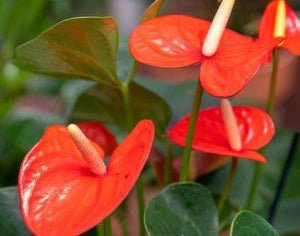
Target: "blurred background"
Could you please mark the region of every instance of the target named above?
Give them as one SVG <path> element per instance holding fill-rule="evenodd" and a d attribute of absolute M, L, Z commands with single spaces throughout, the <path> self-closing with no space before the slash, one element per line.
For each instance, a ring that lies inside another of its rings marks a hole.
<path fill-rule="evenodd" d="M 71 17 L 84 16 L 104 16 L 111 15 L 117 19 L 120 29 L 120 62 L 126 61 L 129 56 L 127 48 L 127 39 L 129 34 L 139 22 L 143 11 L 153 2 L 149 0 L 6 0 L 0 0 L 0 187 L 13 185 L 17 185 L 17 175 L 21 160 L 41 136 L 46 126 L 53 124 L 67 124 L 72 107 L 78 97 L 88 86 L 89 82 L 56 79 L 22 70 L 13 64 L 14 51 L 17 46 L 32 39 L 57 22 Z M 277 181 L 293 132 L 300 129 L 300 97 L 299 93 L 300 85 L 299 81 L 300 77 L 299 58 L 286 52 L 281 52 L 279 79 L 277 94 L 275 118 L 278 129 L 276 137 L 272 143 L 269 153 L 275 160 L 272 164 L 267 166 L 264 176 L 264 182 L 261 187 L 266 201 L 272 197 L 274 187 Z M 154 91 L 166 99 L 172 109 L 173 114 L 172 123 L 189 112 L 196 78 L 200 67 L 194 67 L 170 70 L 141 66 L 138 77 L 139 83 Z M 231 29 L 247 35 L 256 36 L 259 20 L 268 0 L 238 0 L 229 25 Z M 218 6 L 218 0 L 166 0 L 161 14 L 177 13 L 190 15 L 211 20 Z M 235 104 L 253 104 L 264 109 L 268 89 L 271 66 L 262 67 L 248 86 L 233 99 Z M 299 174 L 300 158 L 298 149 L 297 169 L 293 169 L 289 177 L 290 181 L 284 197 L 287 202 L 286 208 L 280 209 L 287 214 L 294 208 L 300 210 L 300 189 L 293 189 L 295 185 L 299 188 Z M 218 189 L 217 179 L 221 176 L 220 171 L 215 173 L 210 177 L 201 179 L 212 189 Z M 299 225 L 279 221 L 279 225 L 284 233 L 295 232 L 295 228 L 300 231 Z M 218 104 L 218 99 L 206 95 L 204 106 Z M 245 193 L 241 192 L 236 182 L 236 190 L 241 197 L 232 194 L 232 201 L 239 202 Z M 300 10 L 300 0 L 289 0 L 288 2 L 298 13 Z M 242 163 L 239 175 L 243 175 L 243 168 L 248 168 L 248 164 Z M 294 220 L 300 222 L 300 214 L 296 214 Z M 249 181 L 252 176 L 242 176 Z M 228 171 L 226 166 L 222 173 Z"/>

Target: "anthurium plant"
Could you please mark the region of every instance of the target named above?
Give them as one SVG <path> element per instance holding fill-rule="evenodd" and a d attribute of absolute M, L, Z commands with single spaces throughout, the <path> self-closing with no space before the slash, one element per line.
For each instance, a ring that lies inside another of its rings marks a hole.
<path fill-rule="evenodd" d="M 180 13 L 161 14 L 165 0 L 156 0 L 145 10 L 140 22 L 126 39 L 126 47 L 121 43 L 117 21 L 112 17 L 79 17 L 66 19 L 52 26 L 35 38 L 17 47 L 12 61 L 17 68 L 39 74 L 71 81 L 65 89 L 71 102 L 66 104 L 67 115 L 63 121 L 51 122 L 35 140 L 33 146 L 24 148 L 26 153 L 18 167 L 18 180 L 15 187 L 0 187 L 0 235 L 74 236 L 81 235 L 111 236 L 116 235 L 164 236 L 168 235 L 201 236 L 229 235 L 234 236 L 276 236 L 280 234 L 295 235 L 300 232 L 300 200 L 285 205 L 280 201 L 296 150 L 299 134 L 296 129 L 291 147 L 280 153 L 288 159 L 282 171 L 278 166 L 277 174 L 270 177 L 274 187 L 279 180 L 277 189 L 273 187 L 266 196 L 261 189 L 265 174 L 276 161 L 276 151 L 280 145 L 272 139 L 289 147 L 287 136 L 278 138 L 274 116 L 280 49 L 284 49 L 295 55 L 300 55 L 300 20 L 286 0 L 272 0 L 266 5 L 257 29 L 257 36 L 252 37 L 240 34 L 227 27 L 237 0 L 221 0 L 213 18 L 209 21 Z M 248 101 L 233 106 L 230 102 L 237 103 L 233 96 L 243 90 L 262 66 L 272 67 L 266 107 L 253 106 Z M 142 78 L 138 73 L 140 64 L 170 69 L 194 66 L 199 68 L 193 81 L 180 84 L 168 83 Z M 153 188 L 156 192 L 149 197 L 147 191 Z M 193 91 L 193 96 L 185 94 L 186 90 Z M 138 220 L 130 221 L 130 214 Z M 207 105 L 207 100 L 214 101 L 212 105 Z M 286 213 L 294 207 L 294 213 Z"/>

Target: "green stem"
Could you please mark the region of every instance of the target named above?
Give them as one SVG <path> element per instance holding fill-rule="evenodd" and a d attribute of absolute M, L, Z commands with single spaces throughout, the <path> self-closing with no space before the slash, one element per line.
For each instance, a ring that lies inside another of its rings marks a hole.
<path fill-rule="evenodd" d="M 122 210 L 123 209 L 120 209 L 115 213 L 118 220 L 121 226 L 123 232 L 123 236 L 129 236 L 127 225 L 124 214 Z"/>
<path fill-rule="evenodd" d="M 144 199 L 143 186 L 142 177 L 140 176 L 137 180 L 136 185 L 138 202 L 139 212 L 139 222 L 140 236 L 144 236 L 145 235 L 144 218 Z M 130 81 L 129 83 L 125 83 L 122 88 L 123 98 L 124 96 L 124 102 L 128 131 L 130 131 L 133 129 L 134 125 L 133 113 L 131 105 L 130 93 L 129 89 Z"/>
<path fill-rule="evenodd" d="M 98 236 L 105 236 L 105 232 L 104 223 L 103 221 L 102 223 L 97 225 L 96 227 L 97 233 Z"/>
<path fill-rule="evenodd" d="M 278 74 L 279 62 L 279 49 L 277 48 L 275 48 L 273 54 L 273 61 L 271 78 L 271 82 L 270 86 L 268 99 L 266 111 L 271 117 L 273 114 L 274 105 L 276 96 L 276 87 Z"/>
<path fill-rule="evenodd" d="M 123 85 L 121 90 L 122 90 L 124 100 L 125 112 L 127 127 L 129 133 L 132 129 L 133 129 L 134 125 L 133 113 L 131 105 L 131 101 L 129 88 L 129 84 L 124 84 L 126 85 Z"/>
<path fill-rule="evenodd" d="M 189 124 L 188 131 L 183 152 L 183 157 L 181 169 L 180 173 L 180 177 L 179 181 L 181 182 L 187 180 L 189 163 L 190 156 L 192 148 L 192 144 L 194 136 L 195 131 L 198 112 L 201 102 L 203 94 L 203 90 L 202 86 L 198 80 L 198 83 L 194 98 L 192 109 L 191 116 Z"/>
<path fill-rule="evenodd" d="M 217 209 L 219 216 L 220 217 L 226 201 L 229 193 L 231 189 L 236 172 L 237 166 L 237 161 L 238 159 L 233 157 L 232 159 L 230 173 L 227 180 L 226 179 L 226 183 L 220 199 L 217 206 Z"/>
<path fill-rule="evenodd" d="M 139 222 L 140 236 L 144 236 L 146 233 L 144 225 L 144 212 L 145 210 L 144 201 L 143 184 L 141 176 L 140 176 L 137 181 L 136 183 L 137 195 L 138 199 L 139 217 Z"/>
<path fill-rule="evenodd" d="M 112 231 L 111 222 L 111 218 L 109 215 L 104 221 L 105 235 L 106 236 L 112 236 Z"/>
<path fill-rule="evenodd" d="M 165 164 L 165 169 L 164 180 L 165 186 L 169 185 L 171 183 L 172 175 L 172 165 L 173 155 L 172 142 L 171 144 L 170 140 L 165 140 L 165 143 L 167 152 Z"/>
<path fill-rule="evenodd" d="M 279 49 L 275 48 L 273 52 L 272 71 L 271 75 L 271 79 L 267 104 L 266 111 L 271 117 L 273 114 L 274 106 L 276 94 L 276 86 L 278 74 L 279 60 Z M 251 210 L 253 205 L 254 201 L 257 191 L 259 182 L 261 177 L 262 171 L 263 166 L 262 163 L 256 163 L 256 166 L 250 189 L 248 196 L 247 202 L 244 208 L 247 209 Z M 262 148 L 260 152 L 263 156 L 265 153 L 266 148 Z"/>

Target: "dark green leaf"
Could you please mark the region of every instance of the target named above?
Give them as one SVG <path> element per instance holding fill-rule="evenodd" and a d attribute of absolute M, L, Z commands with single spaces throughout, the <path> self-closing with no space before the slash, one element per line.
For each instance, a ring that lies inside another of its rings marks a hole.
<path fill-rule="evenodd" d="M 258 215 L 252 212 L 248 211 L 241 211 L 241 212 L 237 214 L 232 223 L 231 227 L 230 236 L 279 236 L 279 235 L 275 229 L 264 219 Z"/>
<path fill-rule="evenodd" d="M 112 17 L 82 17 L 80 18 L 74 18 L 63 21 L 55 25 L 33 40 L 17 48 L 15 62 L 18 65 L 31 71 L 46 74 L 68 78 L 81 78 L 99 81 L 112 84 L 117 81 L 116 62 L 116 58 L 118 43 L 118 26 Z"/>
<path fill-rule="evenodd" d="M 164 191 L 159 194 L 150 201 L 145 213 L 145 222 L 148 232 L 153 236 L 164 236 L 168 235 L 177 236 L 216 236 L 218 231 L 218 218 L 215 205 L 211 195 L 202 185 L 195 183 L 181 183 L 168 186 Z"/>
<path fill-rule="evenodd" d="M 165 99 L 171 108 L 172 112 L 172 119 L 171 123 L 176 122 L 184 116 L 191 112 L 193 98 L 197 84 L 197 80 L 188 81 L 181 83 L 172 83 L 155 79 L 138 77 L 135 81 L 150 90 L 153 91 L 160 96 Z M 213 97 L 206 93 L 205 92 L 202 104 L 201 103 L 201 108 L 209 107 L 214 105 L 219 104 L 219 98 Z"/>
<path fill-rule="evenodd" d="M 0 235 L 11 236 L 15 236 L 20 235 L 24 236 L 31 235 L 29 231 L 27 229 L 24 223 L 20 212 L 19 203 L 19 199 L 17 187 L 9 187 L 5 188 L 1 188 L 0 191 Z"/>
<path fill-rule="evenodd" d="M 88 90 L 80 96 L 74 108 L 71 120 L 76 121 L 74 122 L 85 120 L 94 120 L 102 123 L 115 125 L 121 127 L 126 127 L 126 121 L 123 96 L 119 88 L 110 87 L 102 84 L 99 84 Z M 137 122 L 142 119 L 152 119 L 156 127 L 156 134 L 160 135 L 164 132 L 165 128 L 169 121 L 171 116 L 170 110 L 167 103 L 161 98 L 152 92 L 133 82 L 130 86 L 131 101 L 132 109 L 134 114 L 135 122 Z"/>
<path fill-rule="evenodd" d="M 157 16 L 164 2 L 164 0 L 157 0 L 151 4 L 144 13 L 141 20 L 142 23 L 153 18 Z"/>

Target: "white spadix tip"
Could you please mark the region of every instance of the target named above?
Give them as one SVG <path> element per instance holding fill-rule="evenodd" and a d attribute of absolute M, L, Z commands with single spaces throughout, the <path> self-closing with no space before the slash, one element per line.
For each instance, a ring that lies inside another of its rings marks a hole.
<path fill-rule="evenodd" d="M 215 54 L 217 50 L 222 36 L 227 24 L 233 8 L 235 1 L 236 0 L 223 0 L 220 5 L 209 29 L 203 44 L 202 50 L 202 54 L 207 57 L 211 56 Z"/>
<path fill-rule="evenodd" d="M 240 151 L 242 148 L 242 143 L 240 133 L 235 115 L 234 114 L 230 101 L 227 99 L 222 99 L 221 102 L 221 109 L 222 117 L 227 135 L 230 147 L 234 150 L 236 151 Z"/>
<path fill-rule="evenodd" d="M 87 163 L 89 168 L 91 172 L 97 175 L 101 175 L 105 173 L 106 173 L 106 168 L 105 163 L 104 163 L 102 158 L 104 157 L 104 151 L 99 148 L 99 150 L 96 149 L 85 135 L 76 124 L 69 124 L 67 128 L 68 132 L 77 148 Z M 103 152 L 99 152 L 100 149 Z"/>

